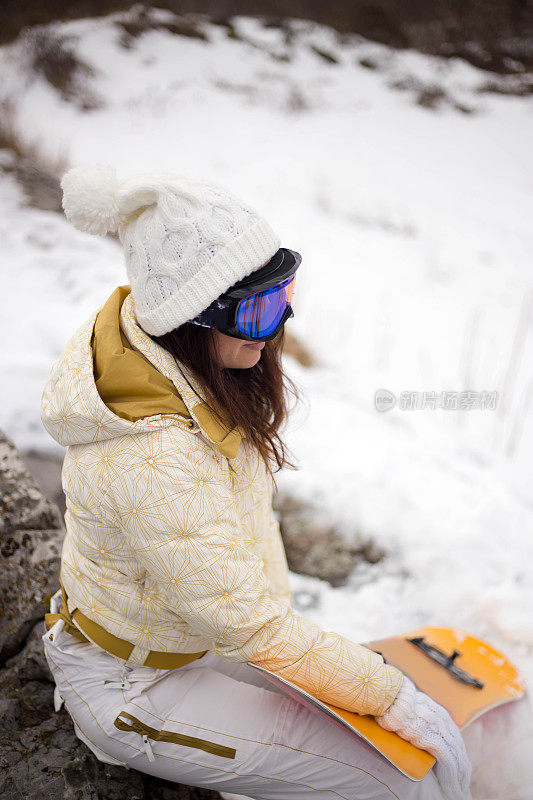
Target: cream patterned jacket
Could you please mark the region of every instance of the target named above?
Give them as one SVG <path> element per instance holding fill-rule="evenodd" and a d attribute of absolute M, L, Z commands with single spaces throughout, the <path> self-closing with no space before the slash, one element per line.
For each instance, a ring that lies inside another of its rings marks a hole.
<path fill-rule="evenodd" d="M 394 700 L 402 682 L 402 674 L 372 651 L 336 633 L 326 631 L 291 608 L 286 558 L 278 526 L 272 511 L 272 482 L 257 452 L 243 439 L 234 458 L 223 455 L 219 444 L 206 434 L 199 422 L 197 394 L 188 386 L 171 355 L 145 334 L 135 321 L 133 300 L 129 294 L 120 310 L 120 327 L 130 343 L 176 386 L 192 418 L 160 413 L 132 423 L 115 415 L 102 401 L 94 381 L 91 339 L 98 310 L 74 335 L 52 369 L 42 399 L 42 421 L 49 433 L 66 448 L 62 478 L 67 504 L 61 578 L 69 599 L 69 609 L 77 608 L 110 633 L 135 644 L 128 663 L 142 664 L 150 650 L 185 653 L 212 650 L 224 660 L 254 663 L 285 677 L 328 703 L 364 714 L 382 715 Z M 200 389 L 190 374 L 185 373 L 195 388 Z"/>

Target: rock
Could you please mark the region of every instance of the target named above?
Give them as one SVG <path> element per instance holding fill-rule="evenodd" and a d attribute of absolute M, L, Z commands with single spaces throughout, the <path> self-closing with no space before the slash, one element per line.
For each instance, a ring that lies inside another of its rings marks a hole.
<path fill-rule="evenodd" d="M 44 613 L 49 610 L 48 596 L 57 590 L 63 532 L 57 507 L 43 497 L 12 443 L 0 431 L 0 548 L 2 554 L 0 636 L 3 658 L 0 664 L 0 729 L 3 733 L 0 754 L 0 797 L 4 800 L 106 800 L 221 800 L 217 792 L 180 785 L 149 776 L 135 770 L 101 763 L 75 735 L 73 723 L 65 707 L 55 713 L 53 700 L 54 682 L 45 657 L 41 637 L 44 631 Z"/>
<path fill-rule="evenodd" d="M 51 528 L 56 529 L 62 527 L 58 511 L 50 502 L 45 499 L 36 485 L 32 476 L 26 468 L 18 452 L 11 441 L 0 430 L 0 507 L 2 514 L 0 521 L 0 533 L 2 540 L 2 546 L 7 535 L 17 530 L 27 530 L 34 529 L 45 530 Z"/>
<path fill-rule="evenodd" d="M 62 470 L 63 458 L 53 455 L 44 454 L 32 450 L 20 453 L 26 467 L 30 472 L 34 478 L 37 485 L 45 496 L 57 507 L 63 517 L 66 510 L 66 504 L 65 497 L 62 486 L 62 480 L 61 476 Z"/>
<path fill-rule="evenodd" d="M 37 620 L 43 617 L 48 608 L 48 599 L 58 588 L 61 549 L 63 534 L 60 515 L 57 508 L 43 496 L 11 441 L 0 431 L 0 551 L 2 558 L 2 568 L 0 578 L 0 667 L 11 656 L 18 652 Z"/>
<path fill-rule="evenodd" d="M 280 529 L 286 552 L 289 569 L 294 572 L 320 578 L 327 581 L 334 587 L 343 585 L 354 568 L 361 562 L 376 563 L 384 557 L 385 553 L 376 543 L 367 538 L 359 537 L 355 545 L 350 544 L 338 533 L 333 525 L 326 524 L 320 517 L 317 510 L 286 494 L 275 494 L 274 499 L 274 507 L 280 519 Z"/>

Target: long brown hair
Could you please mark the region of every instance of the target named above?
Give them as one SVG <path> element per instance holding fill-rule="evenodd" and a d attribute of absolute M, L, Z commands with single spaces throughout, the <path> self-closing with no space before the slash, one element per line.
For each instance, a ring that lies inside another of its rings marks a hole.
<path fill-rule="evenodd" d="M 277 465 L 276 472 L 285 467 L 293 469 L 299 468 L 288 458 L 289 452 L 280 435 L 280 430 L 287 418 L 291 409 L 299 400 L 298 391 L 294 383 L 283 371 L 281 360 L 284 336 L 284 328 L 274 340 L 266 341 L 258 363 L 251 368 L 241 369 L 224 368 L 217 362 L 215 341 L 212 329 L 190 323 L 186 323 L 162 336 L 151 335 L 152 339 L 172 354 L 178 363 L 182 363 L 193 372 L 207 395 L 202 398 L 222 423 L 241 427 L 247 439 L 257 448 L 269 473 L 273 476 L 273 466 Z M 289 409 L 287 401 L 290 394 L 294 399 L 294 405 Z"/>

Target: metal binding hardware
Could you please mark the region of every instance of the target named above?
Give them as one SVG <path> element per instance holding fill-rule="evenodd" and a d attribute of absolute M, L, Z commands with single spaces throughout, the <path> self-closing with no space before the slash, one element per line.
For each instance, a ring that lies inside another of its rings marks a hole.
<path fill-rule="evenodd" d="M 405 639 L 420 649 L 423 653 L 443 667 L 450 673 L 450 675 L 461 682 L 478 689 L 484 689 L 484 683 L 469 674 L 455 663 L 456 658 L 462 654 L 456 650 L 449 656 L 438 648 L 426 642 L 423 636 Z"/>

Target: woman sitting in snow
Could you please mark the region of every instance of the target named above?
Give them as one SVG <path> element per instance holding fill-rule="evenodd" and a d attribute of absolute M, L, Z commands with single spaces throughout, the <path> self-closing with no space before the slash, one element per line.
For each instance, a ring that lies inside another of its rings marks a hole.
<path fill-rule="evenodd" d="M 119 287 L 76 333 L 53 368 L 42 397 L 42 421 L 51 435 L 67 448 L 62 475 L 67 507 L 60 589 L 53 599 L 43 642 L 56 683 L 56 706 L 64 700 L 77 734 L 102 762 L 122 765 L 177 782 L 270 800 L 307 797 L 315 791 L 323 798 L 459 799 L 469 784 L 470 766 L 459 731 L 447 713 L 375 652 L 336 633 L 324 631 L 291 608 L 287 564 L 278 524 L 272 512 L 273 469 L 288 463 L 279 431 L 287 412 L 280 352 L 300 255 L 281 246 L 278 236 L 257 212 L 220 187 L 167 174 L 141 175 L 118 182 L 112 167 L 73 168 L 62 178 L 64 212 L 77 228 L 97 235 L 117 230 L 124 248 L 129 285 Z M 437 756 L 437 768 L 416 784 L 404 776 L 374 749 L 273 687 L 252 664 L 278 674 L 334 706 L 374 716 L 380 724 Z"/>

